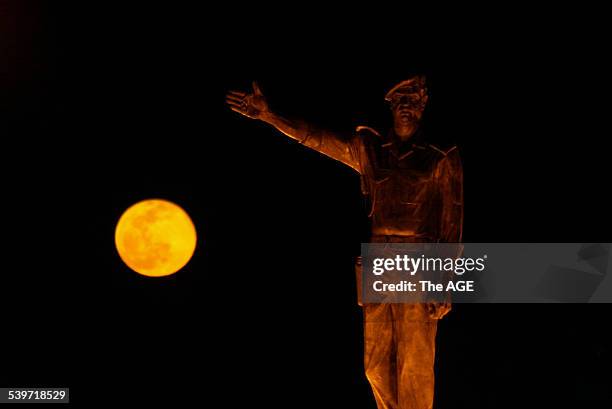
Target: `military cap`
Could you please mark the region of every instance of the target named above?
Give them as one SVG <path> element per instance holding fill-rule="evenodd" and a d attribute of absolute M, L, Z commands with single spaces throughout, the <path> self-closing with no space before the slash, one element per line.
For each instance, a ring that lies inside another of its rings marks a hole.
<path fill-rule="evenodd" d="M 416 76 L 406 80 L 402 81 L 394 86 L 389 90 L 385 96 L 385 101 L 390 102 L 395 94 L 411 94 L 423 92 L 427 94 L 427 88 L 425 82 L 425 77 L 421 75 L 422 76 Z"/>

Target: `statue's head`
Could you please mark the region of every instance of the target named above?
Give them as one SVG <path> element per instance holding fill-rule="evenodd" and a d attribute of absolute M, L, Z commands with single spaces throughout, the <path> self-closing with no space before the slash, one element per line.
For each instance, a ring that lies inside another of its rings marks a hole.
<path fill-rule="evenodd" d="M 386 94 L 385 99 L 390 105 L 392 111 L 394 122 L 394 128 L 396 135 L 402 139 L 408 139 L 416 132 L 428 99 L 427 89 L 424 76 L 415 76 L 396 85 Z"/>

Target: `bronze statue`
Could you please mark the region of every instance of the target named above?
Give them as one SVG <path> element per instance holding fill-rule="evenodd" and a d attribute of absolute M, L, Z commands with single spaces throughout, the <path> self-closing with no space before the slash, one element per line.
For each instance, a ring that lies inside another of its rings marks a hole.
<path fill-rule="evenodd" d="M 399 83 L 386 94 L 385 99 L 390 105 L 393 116 L 393 128 L 386 136 L 367 126 L 359 126 L 353 134 L 345 136 L 316 128 L 302 121 L 286 119 L 271 111 L 258 85 L 254 82 L 252 92 L 229 91 L 225 99 L 232 110 L 253 119 L 259 119 L 272 125 L 281 132 L 303 144 L 351 167 L 361 175 L 362 191 L 369 199 L 371 205 L 370 216 L 372 220 L 371 242 L 443 242 L 456 243 L 461 241 L 463 214 L 463 179 L 460 158 L 456 147 L 444 150 L 425 142 L 419 125 L 428 99 L 425 77 L 417 76 Z M 433 407 L 435 339 L 438 321 L 450 311 L 450 303 L 400 304 L 362 304 L 361 299 L 361 267 L 359 259 L 356 265 L 359 304 L 363 306 L 365 343 L 364 362 L 366 376 L 371 386 L 379 409 L 424 409 Z"/>

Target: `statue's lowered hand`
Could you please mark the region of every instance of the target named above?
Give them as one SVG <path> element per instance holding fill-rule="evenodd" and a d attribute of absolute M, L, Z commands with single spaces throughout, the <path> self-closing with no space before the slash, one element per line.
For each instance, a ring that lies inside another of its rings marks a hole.
<path fill-rule="evenodd" d="M 444 317 L 451 309 L 451 304 L 446 302 L 432 302 L 427 304 L 427 309 L 430 319 L 440 319 Z"/>

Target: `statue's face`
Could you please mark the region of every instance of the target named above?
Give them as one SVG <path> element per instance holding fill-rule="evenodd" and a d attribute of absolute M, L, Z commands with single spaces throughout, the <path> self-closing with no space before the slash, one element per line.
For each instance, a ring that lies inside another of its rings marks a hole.
<path fill-rule="evenodd" d="M 401 88 L 396 91 L 390 98 L 391 108 L 393 115 L 395 132 L 401 137 L 410 137 L 416 130 L 421 119 L 428 97 L 425 89 L 416 89 L 408 87 L 405 91 Z"/>

